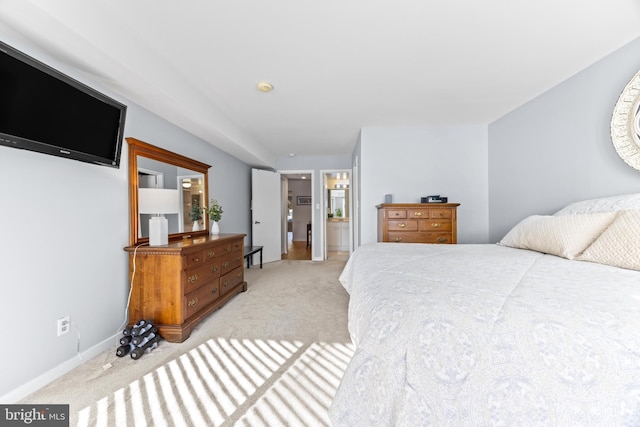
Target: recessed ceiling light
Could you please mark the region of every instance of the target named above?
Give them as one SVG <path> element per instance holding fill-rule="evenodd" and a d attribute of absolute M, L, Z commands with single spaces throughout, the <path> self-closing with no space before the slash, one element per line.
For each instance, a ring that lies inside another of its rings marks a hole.
<path fill-rule="evenodd" d="M 295 157 L 296 154 L 294 153 L 289 153 L 289 157 Z"/>
<path fill-rule="evenodd" d="M 273 85 L 270 83 L 266 81 L 261 81 L 257 83 L 257 89 L 262 92 L 269 92 L 273 90 Z"/>

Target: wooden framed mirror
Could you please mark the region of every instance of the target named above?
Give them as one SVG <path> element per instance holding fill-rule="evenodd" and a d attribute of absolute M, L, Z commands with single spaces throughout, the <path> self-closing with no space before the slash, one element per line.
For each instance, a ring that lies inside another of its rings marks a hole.
<path fill-rule="evenodd" d="M 128 145 L 129 175 L 130 227 L 130 245 L 136 245 L 148 243 L 148 215 L 140 213 L 138 208 L 139 188 L 159 188 L 179 190 L 181 211 L 176 214 L 167 214 L 169 233 L 169 240 L 178 238 L 202 236 L 208 234 L 209 222 L 204 210 L 208 205 L 208 171 L 211 166 L 134 138 L 126 138 Z"/>

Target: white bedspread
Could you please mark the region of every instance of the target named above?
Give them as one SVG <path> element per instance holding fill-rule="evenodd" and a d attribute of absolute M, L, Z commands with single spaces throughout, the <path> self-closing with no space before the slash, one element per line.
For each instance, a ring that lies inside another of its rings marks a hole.
<path fill-rule="evenodd" d="M 350 294 L 349 329 L 357 350 L 343 378 L 330 410 L 334 426 L 509 425 L 640 425 L 640 272 L 585 262 L 574 261 L 530 251 L 493 245 L 434 245 L 379 243 L 360 247 L 351 257 L 339 279 Z"/>

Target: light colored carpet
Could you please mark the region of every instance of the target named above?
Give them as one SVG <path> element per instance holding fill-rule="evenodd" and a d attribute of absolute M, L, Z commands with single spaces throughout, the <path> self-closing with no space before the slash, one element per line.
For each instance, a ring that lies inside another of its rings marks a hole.
<path fill-rule="evenodd" d="M 327 412 L 342 375 L 353 353 L 353 349 L 347 329 L 348 296 L 337 279 L 345 263 L 343 258 L 320 262 L 284 260 L 266 264 L 262 270 L 255 266 L 244 271 L 249 290 L 236 296 L 226 305 L 212 314 L 196 328 L 189 339 L 179 345 L 162 341 L 156 349 L 137 360 L 115 357 L 116 342 L 112 350 L 98 356 L 30 396 L 21 403 L 70 404 L 70 425 L 89 426 L 232 426 L 316 426 L 330 425 Z M 110 362 L 113 366 L 107 370 L 102 367 Z"/>

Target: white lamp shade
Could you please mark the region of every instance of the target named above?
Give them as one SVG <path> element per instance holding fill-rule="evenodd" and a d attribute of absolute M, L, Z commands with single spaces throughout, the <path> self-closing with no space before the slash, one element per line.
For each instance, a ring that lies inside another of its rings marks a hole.
<path fill-rule="evenodd" d="M 138 210 L 140 214 L 159 214 L 180 213 L 179 190 L 169 189 L 141 188 L 138 191 Z"/>

